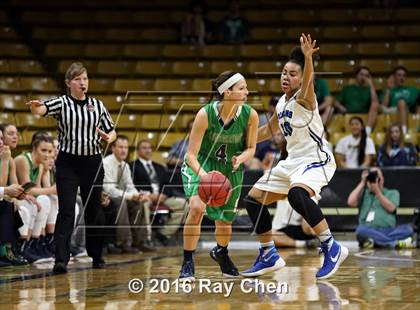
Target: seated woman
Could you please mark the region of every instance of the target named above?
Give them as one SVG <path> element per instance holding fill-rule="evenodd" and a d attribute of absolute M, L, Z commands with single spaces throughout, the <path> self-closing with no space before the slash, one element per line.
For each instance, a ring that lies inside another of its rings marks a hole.
<path fill-rule="evenodd" d="M 378 156 L 377 160 L 379 167 L 396 166 L 415 166 L 417 161 L 417 153 L 415 147 L 410 143 L 405 143 L 404 138 L 401 127 L 397 124 L 392 124 L 388 129 L 386 135 L 385 142 L 380 148 L 378 152 Z"/>
<path fill-rule="evenodd" d="M 20 253 L 31 263 L 37 263 L 53 261 L 52 255 L 45 245 L 45 229 L 51 209 L 51 201 L 48 195 L 52 195 L 56 194 L 56 186 L 42 187 L 44 171 L 53 150 L 53 145 L 52 138 L 45 134 L 33 135 L 32 144 L 32 151 L 23 153 L 15 158 L 16 169 L 18 182 L 21 185 L 31 182 L 35 184 L 27 193 L 36 197 L 36 205 L 25 201 L 20 201 L 19 206 L 33 216 L 29 223 L 20 228 L 20 232 L 22 237 L 19 241 L 19 245 Z"/>
<path fill-rule="evenodd" d="M 366 133 L 363 121 L 360 117 L 354 115 L 349 122 L 351 134 L 343 137 L 338 142 L 336 146 L 335 151 L 338 166 L 341 168 L 364 168 L 371 166 L 373 155 L 375 155 L 375 147 L 372 139 L 366 135 Z"/>

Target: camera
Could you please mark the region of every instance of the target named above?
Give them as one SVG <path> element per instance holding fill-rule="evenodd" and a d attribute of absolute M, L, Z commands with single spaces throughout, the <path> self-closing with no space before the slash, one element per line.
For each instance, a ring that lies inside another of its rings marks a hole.
<path fill-rule="evenodd" d="M 377 171 L 370 171 L 366 179 L 368 181 L 366 182 L 372 183 L 376 183 L 378 179 L 378 175 Z"/>

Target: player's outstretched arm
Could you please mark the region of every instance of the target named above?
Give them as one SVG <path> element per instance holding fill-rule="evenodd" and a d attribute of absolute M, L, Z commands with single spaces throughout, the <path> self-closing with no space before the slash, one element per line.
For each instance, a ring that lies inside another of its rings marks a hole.
<path fill-rule="evenodd" d="M 233 156 L 232 161 L 233 169 L 237 169 L 243 163 L 253 158 L 255 153 L 256 147 L 257 136 L 258 122 L 259 121 L 257 112 L 252 108 L 250 117 L 248 123 L 248 127 L 246 141 L 247 148 L 238 156 Z"/>
<path fill-rule="evenodd" d="M 297 102 L 309 110 L 314 110 L 317 108 L 316 103 L 316 97 L 314 89 L 314 85 L 313 81 L 314 75 L 314 70 L 312 58 L 313 53 L 317 52 L 319 49 L 319 47 L 315 47 L 316 40 L 312 41 L 310 34 L 306 35 L 302 33 L 300 39 L 301 49 L 305 57 L 305 62 L 303 74 L 302 84 L 301 91 L 297 97 Z"/>
<path fill-rule="evenodd" d="M 197 159 L 197 156 L 201 146 L 202 140 L 206 131 L 208 127 L 208 120 L 206 111 L 202 108 L 195 117 L 190 135 L 187 152 L 186 159 L 187 163 L 195 173 L 201 177 L 205 176 L 208 173 L 202 169 L 200 164 Z"/>
<path fill-rule="evenodd" d="M 42 116 L 46 114 L 47 110 L 46 106 L 45 105 L 42 101 L 38 100 L 31 100 L 25 104 L 30 107 L 30 109 L 32 114 Z"/>
<path fill-rule="evenodd" d="M 273 135 L 277 134 L 280 130 L 278 121 L 276 113 L 274 113 L 270 119 L 268 123 L 258 128 L 257 139 L 257 143 L 259 143 L 272 138 Z"/>

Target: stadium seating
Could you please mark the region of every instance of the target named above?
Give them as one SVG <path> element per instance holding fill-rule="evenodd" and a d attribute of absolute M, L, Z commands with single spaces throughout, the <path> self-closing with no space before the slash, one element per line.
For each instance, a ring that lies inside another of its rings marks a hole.
<path fill-rule="evenodd" d="M 158 0 L 147 4 L 133 0 L 124 0 L 116 10 L 112 1 L 95 0 L 63 5 L 57 1 L 47 0 L 40 3 L 27 0 L 10 0 L 22 12 L 21 21 L 27 35 L 32 37 L 34 46 L 28 46 L 20 30 L 15 28 L 6 12 L 0 9 L 0 112 L 11 115 L 2 117 L 1 122 L 16 121 L 20 128 L 49 128 L 53 124 L 25 116 L 28 112 L 25 102 L 31 98 L 47 99 L 64 91 L 63 75 L 72 62 L 81 60 L 88 70 L 90 79 L 89 93 L 102 100 L 115 118 L 121 112 L 117 125 L 130 137 L 130 143 L 151 135 L 156 144 L 169 127 L 171 133 L 161 145 L 160 160 L 170 146 L 171 137 L 183 135 L 188 122 L 208 99 L 211 88 L 210 80 L 225 70 L 238 71 L 246 75 L 248 88 L 252 92 L 247 99 L 261 114 L 267 106 L 271 96 L 280 93 L 280 73 L 292 48 L 298 45 L 297 37 L 301 32 L 310 33 L 316 39 L 321 48 L 316 68 L 320 78 L 325 79 L 333 96 L 354 80 L 354 72 L 358 65 L 367 65 L 372 71 L 374 85 L 378 91 L 384 89 L 389 73 L 397 63 L 406 66 L 409 70 L 407 85 L 419 86 L 420 70 L 418 31 L 419 8 L 402 7 L 394 10 L 366 7 L 359 2 L 338 1 L 336 6 L 329 6 L 325 3 L 314 4 L 308 0 L 293 1 L 293 9 L 286 9 L 276 0 L 261 0 L 258 4 L 244 1 L 242 12 L 251 24 L 249 40 L 245 44 L 235 45 L 212 44 L 204 46 L 178 44 L 180 24 L 184 19 L 187 1 Z M 348 121 L 351 116 L 336 114 L 327 128 L 334 144 L 342 134 L 348 133 Z M 379 115 L 373 137 L 376 143 L 383 141 L 385 129 L 397 119 L 396 115 Z M 209 4 L 208 17 L 215 22 L 227 15 L 224 6 L 217 2 Z M 419 115 L 410 114 L 408 139 L 418 143 Z M 84 14 L 74 14 L 74 8 L 84 10 Z M 298 8 L 297 4 L 305 4 L 305 9 Z M 168 13 L 162 14 L 162 7 Z"/>

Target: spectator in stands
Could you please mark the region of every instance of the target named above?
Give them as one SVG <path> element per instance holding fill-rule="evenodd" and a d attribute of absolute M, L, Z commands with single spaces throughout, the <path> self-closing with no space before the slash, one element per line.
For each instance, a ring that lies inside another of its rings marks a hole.
<path fill-rule="evenodd" d="M 189 11 L 182 24 L 181 31 L 181 39 L 182 43 L 192 43 L 197 44 L 203 46 L 207 42 L 211 42 L 213 39 L 213 31 L 214 27 L 212 22 L 206 17 L 207 11 L 207 6 L 205 1 L 201 0 L 194 0 L 189 3 Z"/>
<path fill-rule="evenodd" d="M 181 167 L 184 160 L 184 158 L 188 148 L 189 135 L 191 131 L 193 123 L 193 119 L 189 121 L 187 126 L 188 130 L 187 136 L 183 139 L 178 141 L 172 146 L 170 151 L 169 151 L 167 163 L 168 168 L 179 168 Z"/>
<path fill-rule="evenodd" d="M 260 127 L 268 123 L 269 120 L 276 111 L 276 107 L 278 102 L 280 98 L 280 96 L 272 96 L 269 102 L 269 104 L 267 110 L 259 115 L 259 127 Z"/>
<path fill-rule="evenodd" d="M 254 158 L 244 163 L 244 168 L 248 170 L 266 170 L 273 163 L 276 156 L 279 152 L 279 148 L 278 145 L 281 134 L 273 135 L 272 139 L 261 142 L 257 144 L 255 153 Z M 276 106 L 280 98 L 279 96 L 272 96 L 270 100 L 266 111 L 259 114 L 259 127 L 261 127 L 268 123 L 268 121 L 276 111 Z"/>
<path fill-rule="evenodd" d="M 262 143 L 258 143 L 256 151 L 255 156 L 256 157 L 262 161 L 264 161 L 264 157 L 265 158 L 267 153 L 276 154 L 280 153 L 282 144 L 285 140 L 283 134 L 280 132 L 275 133 L 271 139 Z"/>
<path fill-rule="evenodd" d="M 403 134 L 407 133 L 407 124 L 408 112 L 415 113 L 416 105 L 416 100 L 419 92 L 417 88 L 412 86 L 404 86 L 407 76 L 407 69 L 403 66 L 398 66 L 394 68 L 392 73 L 388 79 L 387 83 L 387 87 L 384 91 L 382 95 L 382 104 L 381 109 L 383 113 L 392 114 L 398 113 Z"/>
<path fill-rule="evenodd" d="M 337 144 L 335 150 L 338 166 L 342 168 L 349 168 L 368 167 L 372 164 L 372 159 L 375 154 L 375 147 L 371 138 L 367 136 L 364 126 L 363 121 L 360 117 L 355 116 L 349 119 L 351 134 L 340 139 Z"/>
<path fill-rule="evenodd" d="M 334 106 L 340 113 L 368 113 L 368 120 L 366 130 L 367 135 L 370 135 L 375 124 L 379 106 L 379 102 L 371 76 L 369 68 L 365 66 L 357 67 L 356 74 L 356 84 L 347 85 L 338 95 L 334 104 Z"/>
<path fill-rule="evenodd" d="M 314 87 L 317 100 L 319 106 L 318 107 L 324 126 L 328 124 L 332 118 L 334 110 L 333 105 L 333 98 L 331 95 L 327 82 L 324 80 L 319 78 L 315 75 L 314 83 Z"/>
<path fill-rule="evenodd" d="M 301 215 L 294 211 L 287 200 L 282 200 L 277 202 L 276 212 L 274 216 L 272 224 L 273 231 L 273 237 L 276 247 L 294 247 L 299 248 L 301 247 L 312 246 L 313 243 L 309 243 L 308 240 L 313 240 L 317 241 L 316 235 L 312 229 L 302 217 Z"/>
<path fill-rule="evenodd" d="M 249 23 L 245 18 L 241 16 L 240 9 L 240 5 L 238 0 L 229 0 L 229 12 L 227 16 L 220 22 L 220 28 L 221 42 L 228 44 L 239 44 L 244 43 L 247 39 L 249 35 Z"/>
<path fill-rule="evenodd" d="M 152 144 L 147 140 L 140 140 L 137 145 L 137 151 L 138 159 L 130 163 L 130 167 L 133 174 L 133 181 L 138 191 L 142 191 L 146 193 L 152 202 L 152 209 L 155 210 L 163 206 L 169 208 L 171 213 L 168 221 L 166 225 L 156 232 L 156 237 L 158 241 L 165 245 L 169 243 L 171 239 L 178 230 L 182 223 L 184 218 L 184 209 L 187 201 L 183 197 L 183 192 L 176 188 L 170 186 L 168 173 L 165 167 L 151 160 L 152 156 Z"/>
<path fill-rule="evenodd" d="M 356 235 L 361 247 L 371 247 L 375 246 L 382 247 L 398 247 L 400 248 L 413 246 L 412 240 L 413 228 L 409 225 L 404 225 L 396 226 L 396 210 L 400 204 L 400 195 L 398 190 L 384 187 L 384 177 L 382 171 L 376 167 L 362 172 L 361 180 L 354 190 L 350 194 L 347 202 L 350 207 L 359 207 L 358 226 L 356 230 Z"/>
<path fill-rule="evenodd" d="M 267 148 L 262 150 L 262 151 L 264 155 L 262 161 L 262 170 L 266 170 L 270 169 L 276 165 L 281 158 L 282 157 L 287 153 L 285 146 L 286 145 L 286 141 L 282 133 L 280 132 L 276 132 L 278 133 L 274 134 L 271 140 L 271 145 Z M 257 155 L 260 156 L 260 154 Z"/>
<path fill-rule="evenodd" d="M 140 248 L 145 251 L 152 251 L 153 249 L 145 243 L 146 234 L 142 234 L 142 229 L 138 227 L 144 224 L 149 225 L 148 220 L 142 223 L 138 220 L 146 216 L 150 216 L 148 211 L 149 205 L 143 194 L 138 192 L 134 186 L 129 167 L 127 162 L 124 161 L 128 158 L 129 144 L 129 138 L 123 135 L 117 135 L 116 139 L 112 144 L 112 154 L 105 157 L 103 161 L 105 170 L 104 183 L 103 187 L 105 192 L 110 198 L 112 202 L 116 204 L 119 209 L 118 216 L 115 220 L 115 224 L 122 227 L 117 227 L 117 245 L 121 248 L 124 253 L 139 253 L 138 249 L 134 248 L 133 246 Z"/>
<path fill-rule="evenodd" d="M 417 153 L 415 147 L 410 143 L 405 143 L 401 128 L 398 124 L 394 124 L 389 127 L 386 134 L 385 143 L 379 148 L 377 162 L 380 167 L 391 166 L 415 166 L 417 161 Z"/>

